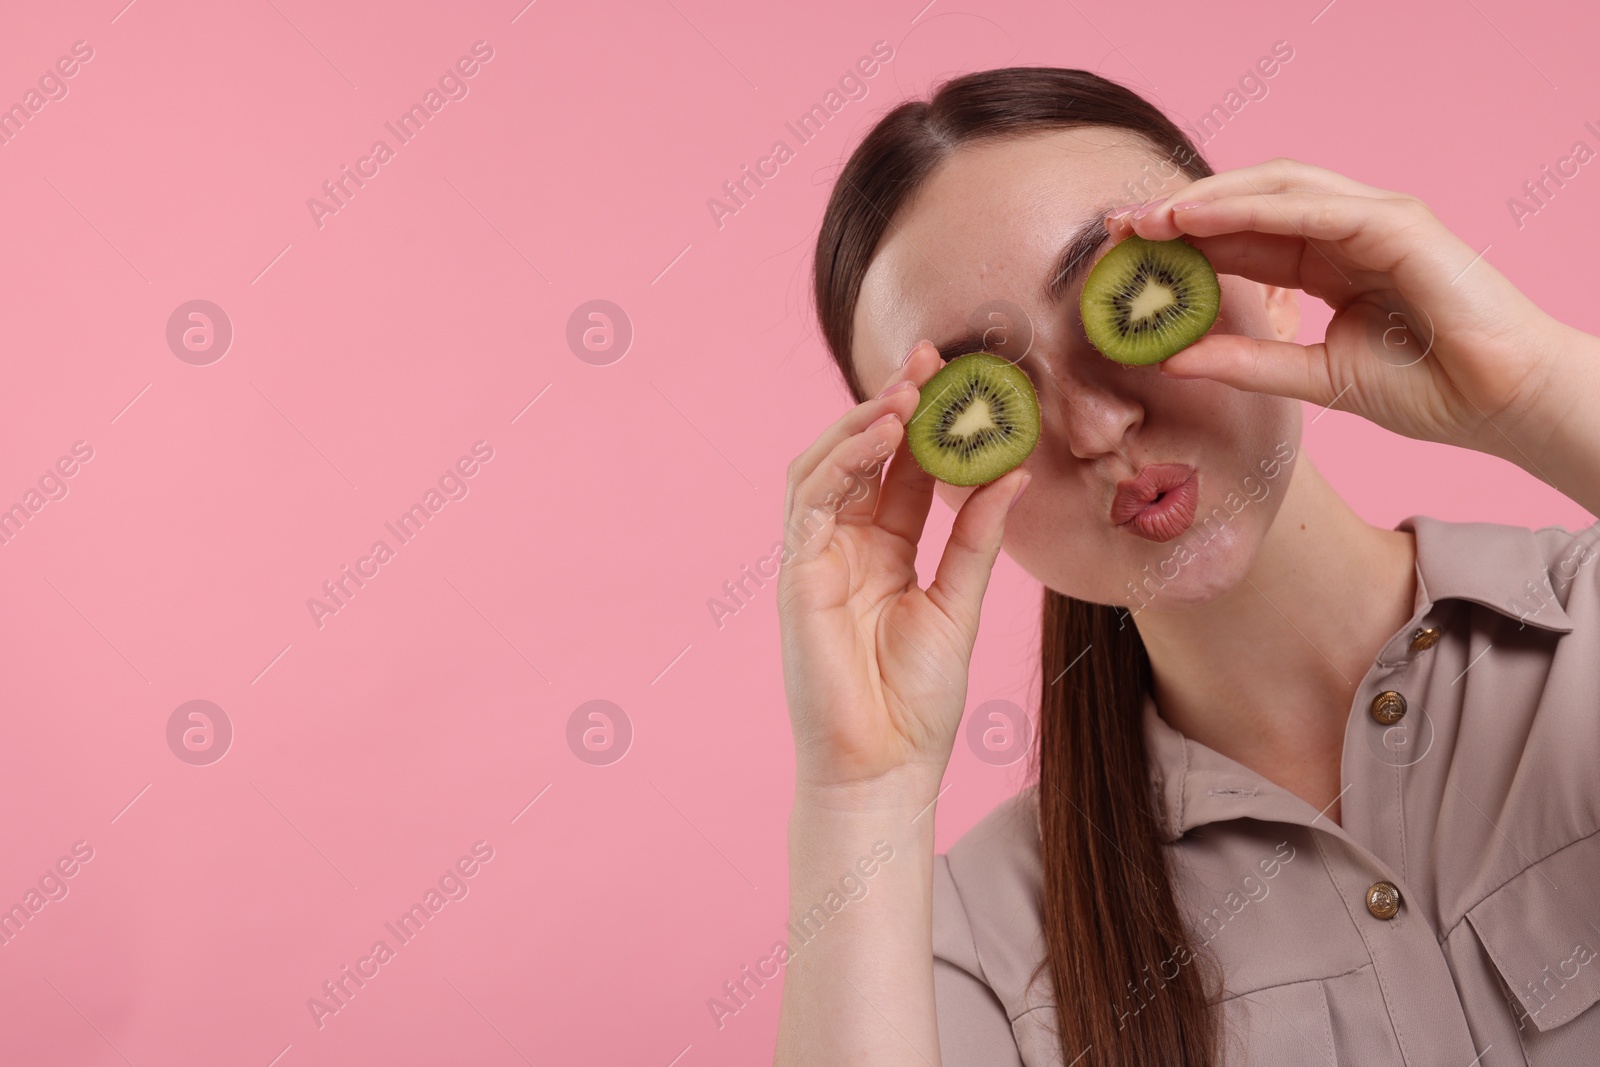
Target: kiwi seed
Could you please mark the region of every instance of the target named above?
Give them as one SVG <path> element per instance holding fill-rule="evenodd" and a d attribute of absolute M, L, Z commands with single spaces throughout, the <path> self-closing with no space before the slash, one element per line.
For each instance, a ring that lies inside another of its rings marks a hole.
<path fill-rule="evenodd" d="M 1087 338 L 1104 356 L 1127 365 L 1149 365 L 1161 362 L 1201 338 L 1214 324 L 1220 308 L 1220 287 L 1213 267 L 1201 251 L 1181 239 L 1154 241 L 1131 235 L 1113 247 L 1094 265 L 1085 282 L 1079 304 Z"/>
<path fill-rule="evenodd" d="M 974 486 L 991 482 L 1022 463 L 1037 444 L 1040 430 L 1040 410 L 1037 395 L 1026 373 L 1007 360 L 980 350 L 952 359 L 921 387 L 919 404 L 906 426 L 910 452 L 921 467 L 937 479 L 958 486 Z"/>

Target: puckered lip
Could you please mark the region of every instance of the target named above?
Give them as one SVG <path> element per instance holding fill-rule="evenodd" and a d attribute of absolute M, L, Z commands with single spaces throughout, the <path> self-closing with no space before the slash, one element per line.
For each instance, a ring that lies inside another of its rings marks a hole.
<path fill-rule="evenodd" d="M 1110 510 L 1110 521 L 1117 526 L 1126 525 L 1145 507 L 1164 493 L 1180 487 L 1195 474 L 1195 467 L 1180 463 L 1156 463 L 1144 466 L 1136 476 L 1119 482 Z"/>

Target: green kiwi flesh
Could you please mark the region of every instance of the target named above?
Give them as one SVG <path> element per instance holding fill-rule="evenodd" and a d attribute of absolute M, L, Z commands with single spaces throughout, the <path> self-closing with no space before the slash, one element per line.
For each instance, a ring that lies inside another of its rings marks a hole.
<path fill-rule="evenodd" d="M 1106 357 L 1126 365 L 1149 365 L 1161 362 L 1201 338 L 1213 325 L 1220 309 L 1220 288 L 1214 268 L 1200 250 L 1180 239 L 1157 241 L 1131 236 L 1118 243 L 1095 264 L 1085 282 L 1079 304 L 1087 338 Z"/>
<path fill-rule="evenodd" d="M 1007 360 L 980 350 L 951 360 L 921 387 L 918 406 L 906 426 L 909 450 L 919 465 L 936 479 L 957 486 L 974 486 L 991 482 L 1022 463 L 1037 444 L 1040 428 L 1040 406 L 1029 376 Z"/>

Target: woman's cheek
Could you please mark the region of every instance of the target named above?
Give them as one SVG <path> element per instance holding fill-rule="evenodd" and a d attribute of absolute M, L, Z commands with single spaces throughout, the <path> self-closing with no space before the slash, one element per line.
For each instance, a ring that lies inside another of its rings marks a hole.
<path fill-rule="evenodd" d="M 1221 294 L 1219 314 L 1209 333 L 1221 333 L 1255 337 L 1267 336 L 1269 329 L 1264 310 L 1260 283 L 1233 275 L 1219 275 Z"/>

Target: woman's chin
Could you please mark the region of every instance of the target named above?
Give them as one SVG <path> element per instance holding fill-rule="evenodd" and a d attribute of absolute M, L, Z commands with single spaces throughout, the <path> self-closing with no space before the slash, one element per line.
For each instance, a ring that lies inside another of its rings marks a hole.
<path fill-rule="evenodd" d="M 1121 568 L 1128 572 L 1120 587 L 1111 590 L 1111 597 L 1134 612 L 1149 609 L 1164 612 L 1184 612 L 1210 603 L 1232 591 L 1246 578 L 1258 544 L 1246 531 L 1232 525 L 1219 528 L 1194 527 L 1184 536 L 1164 544 L 1149 544 L 1145 551 L 1135 552 Z"/>

